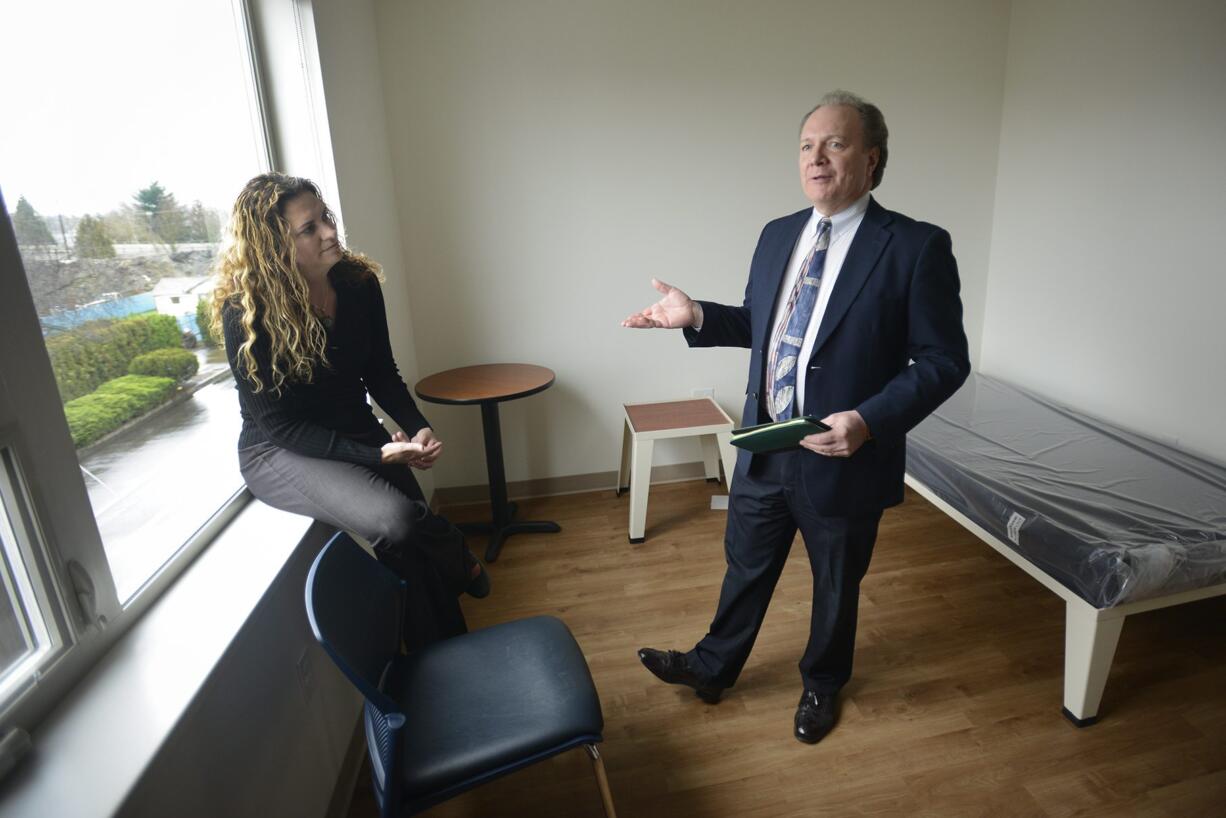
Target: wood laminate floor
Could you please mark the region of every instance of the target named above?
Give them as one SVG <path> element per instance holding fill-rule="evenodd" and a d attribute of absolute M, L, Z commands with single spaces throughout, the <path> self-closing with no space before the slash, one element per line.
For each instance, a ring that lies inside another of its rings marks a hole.
<path fill-rule="evenodd" d="M 796 664 L 807 636 L 810 580 L 803 544 L 795 544 L 755 649 L 739 682 L 716 707 L 702 704 L 689 690 L 662 684 L 640 667 L 638 646 L 687 649 L 706 631 L 722 579 L 724 513 L 709 510 L 709 498 L 723 488 L 702 481 L 652 486 L 645 544 L 627 543 L 628 497 L 599 492 L 520 502 L 522 518 L 557 520 L 561 534 L 513 536 L 491 569 L 495 590 L 487 600 L 464 600 L 471 629 L 536 613 L 557 615 L 570 626 L 587 656 L 602 702 L 606 725 L 603 753 L 619 817 L 930 816 L 1226 816 L 1226 597 L 1130 617 L 1124 628 L 1097 725 L 1077 730 L 1061 716 L 1064 607 L 1060 600 L 908 489 L 906 503 L 885 513 L 871 569 L 863 584 L 855 673 L 842 698 L 840 722 L 830 737 L 813 747 L 792 738 L 792 717 L 801 690 Z M 574 751 L 474 790 L 427 813 L 434 818 L 513 816 L 595 818 L 603 814 L 587 755 Z M 376 816 L 367 770 L 361 773 L 350 818 Z M 480 519 L 480 506 L 443 510 L 456 520 Z"/>

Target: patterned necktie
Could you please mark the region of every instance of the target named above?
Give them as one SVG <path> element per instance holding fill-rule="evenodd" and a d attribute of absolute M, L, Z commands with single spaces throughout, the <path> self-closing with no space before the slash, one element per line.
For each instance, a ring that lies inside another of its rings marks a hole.
<path fill-rule="evenodd" d="M 823 218 L 818 225 L 816 242 L 802 266 L 802 271 L 788 299 L 783 317 L 773 338 L 767 376 L 768 411 L 775 421 L 791 419 L 793 412 L 798 362 L 800 351 L 817 299 L 830 237 L 831 221 Z"/>

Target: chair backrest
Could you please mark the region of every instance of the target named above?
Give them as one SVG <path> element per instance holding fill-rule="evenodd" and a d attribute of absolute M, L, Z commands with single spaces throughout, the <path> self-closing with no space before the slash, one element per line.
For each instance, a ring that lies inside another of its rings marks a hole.
<path fill-rule="evenodd" d="M 333 536 L 316 557 L 307 577 L 305 595 L 307 613 L 312 631 L 324 650 L 367 700 L 387 716 L 398 711 L 396 703 L 379 689 L 382 676 L 399 651 L 401 638 L 404 582 L 370 555 L 347 534 L 342 532 Z"/>
<path fill-rule="evenodd" d="M 399 803 L 400 732 L 406 721 L 396 701 L 382 692 L 381 683 L 400 653 L 405 587 L 405 582 L 367 553 L 351 537 L 343 532 L 336 534 L 318 554 L 307 576 L 305 594 L 307 613 L 313 633 L 331 659 L 365 697 L 364 721 L 376 797 L 383 815 L 390 815 Z"/>

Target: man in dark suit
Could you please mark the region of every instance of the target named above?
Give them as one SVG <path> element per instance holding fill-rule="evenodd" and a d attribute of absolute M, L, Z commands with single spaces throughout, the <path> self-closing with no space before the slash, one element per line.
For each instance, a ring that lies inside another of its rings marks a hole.
<path fill-rule="evenodd" d="M 804 415 L 819 417 L 831 430 L 804 437 L 799 448 L 760 456 L 740 451 L 731 485 L 725 544 L 727 568 L 716 613 L 707 635 L 688 653 L 642 648 L 638 654 L 644 665 L 664 682 L 692 686 L 703 700 L 714 704 L 735 681 L 749 655 L 797 530 L 802 533 L 814 577 L 810 635 L 799 665 L 804 689 L 794 720 L 794 736 L 807 744 L 819 741 L 834 727 L 836 697 L 851 675 L 860 582 L 868 567 L 883 509 L 902 502 L 906 433 L 957 389 L 970 371 L 956 268 L 947 231 L 882 208 L 868 193 L 880 183 L 887 159 L 887 131 L 880 110 L 851 93 L 828 93 L 802 122 L 798 157 L 802 188 L 814 206 L 766 224 L 754 254 L 742 306 L 692 300 L 678 288 L 653 280 L 662 300 L 622 322 L 635 328 L 682 328 L 690 346 L 738 346 L 752 348 L 743 426 Z"/>

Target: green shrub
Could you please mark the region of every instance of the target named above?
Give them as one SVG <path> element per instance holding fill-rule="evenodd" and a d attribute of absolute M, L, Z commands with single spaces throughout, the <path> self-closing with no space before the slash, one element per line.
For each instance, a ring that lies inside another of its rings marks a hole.
<path fill-rule="evenodd" d="M 66 403 L 64 407 L 74 444 L 78 448 L 88 445 L 121 426 L 128 421 L 149 411 L 173 397 L 177 390 L 174 378 L 126 375 L 104 383 L 95 391 Z"/>
<path fill-rule="evenodd" d="M 128 374 L 146 376 L 169 377 L 181 382 L 190 378 L 198 371 L 199 365 L 196 355 L 188 350 L 180 348 L 164 348 L 141 354 L 131 360 L 128 369 Z"/>
<path fill-rule="evenodd" d="M 115 321 L 105 320 L 89 322 L 75 329 L 48 337 L 46 343 L 62 401 L 66 402 L 90 393 L 104 383 L 127 373 L 129 364 L 135 356 L 160 348 L 181 346 L 182 338 L 178 323 L 173 317 L 154 313 L 144 314 Z"/>
<path fill-rule="evenodd" d="M 218 345 L 218 340 L 214 335 L 211 328 L 212 317 L 211 296 L 198 300 L 196 310 L 196 319 L 199 330 L 198 338 L 201 344 L 210 347 Z"/>

